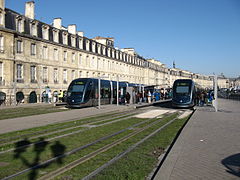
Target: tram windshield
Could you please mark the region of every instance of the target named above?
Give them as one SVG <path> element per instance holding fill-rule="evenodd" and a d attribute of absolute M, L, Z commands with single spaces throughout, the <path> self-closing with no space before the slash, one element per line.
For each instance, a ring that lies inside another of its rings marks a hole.
<path fill-rule="evenodd" d="M 85 82 L 79 81 L 72 83 L 69 87 L 68 92 L 72 94 L 70 95 L 82 95 L 85 87 Z"/>
<path fill-rule="evenodd" d="M 176 84 L 176 94 L 187 95 L 190 93 L 191 83 L 181 82 L 180 82 Z"/>

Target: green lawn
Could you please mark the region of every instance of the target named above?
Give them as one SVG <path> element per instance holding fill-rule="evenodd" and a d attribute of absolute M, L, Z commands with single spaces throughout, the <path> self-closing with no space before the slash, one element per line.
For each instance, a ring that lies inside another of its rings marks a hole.
<path fill-rule="evenodd" d="M 0 120 L 14 118 L 29 116 L 43 114 L 55 112 L 66 111 L 69 109 L 65 109 L 61 107 L 50 105 L 42 105 L 36 106 L 37 105 L 30 107 L 18 107 L 12 108 L 0 109 Z"/>

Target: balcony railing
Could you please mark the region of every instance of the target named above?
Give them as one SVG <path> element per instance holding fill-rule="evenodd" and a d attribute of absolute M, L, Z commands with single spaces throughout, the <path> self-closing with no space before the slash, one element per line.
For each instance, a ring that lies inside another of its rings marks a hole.
<path fill-rule="evenodd" d="M 4 86 L 5 84 L 5 80 L 0 77 L 0 86 Z"/>
<path fill-rule="evenodd" d="M 37 80 L 35 79 L 31 79 L 31 83 L 37 83 Z"/>
<path fill-rule="evenodd" d="M 48 80 L 47 79 L 43 79 L 43 83 L 48 83 Z"/>
<path fill-rule="evenodd" d="M 24 83 L 24 79 L 17 79 L 16 82 L 19 83 Z"/>

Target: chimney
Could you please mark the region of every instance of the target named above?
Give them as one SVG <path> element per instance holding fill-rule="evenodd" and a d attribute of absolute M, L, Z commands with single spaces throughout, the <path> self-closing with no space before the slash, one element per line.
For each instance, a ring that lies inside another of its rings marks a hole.
<path fill-rule="evenodd" d="M 35 17 L 35 12 L 34 14 L 35 6 L 34 1 L 28 1 L 30 2 L 26 2 L 25 7 L 25 16 L 31 19 L 34 19 Z"/>
<path fill-rule="evenodd" d="M 77 32 L 78 36 L 83 37 L 84 36 L 84 32 L 83 31 L 79 31 Z"/>
<path fill-rule="evenodd" d="M 0 9 L 4 10 L 5 8 L 5 0 L 0 0 Z"/>
<path fill-rule="evenodd" d="M 53 27 L 58 28 L 56 29 L 61 29 L 62 27 L 62 19 L 60 18 L 55 18 L 53 22 Z"/>
<path fill-rule="evenodd" d="M 72 25 L 68 25 L 68 32 L 72 34 L 76 35 L 76 25 L 74 24 Z"/>

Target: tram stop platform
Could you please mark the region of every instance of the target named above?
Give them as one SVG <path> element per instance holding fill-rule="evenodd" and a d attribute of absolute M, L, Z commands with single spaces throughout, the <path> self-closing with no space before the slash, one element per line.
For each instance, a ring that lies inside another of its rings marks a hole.
<path fill-rule="evenodd" d="M 196 110 L 186 125 L 173 145 L 169 150 L 162 158 L 161 162 L 152 179 L 157 180 L 211 180 L 215 179 L 217 180 L 221 179 L 230 180 L 240 179 L 240 101 L 220 99 L 218 101 L 219 105 L 218 112 L 215 112 L 214 108 L 209 106 L 200 107 L 196 107 Z"/>

